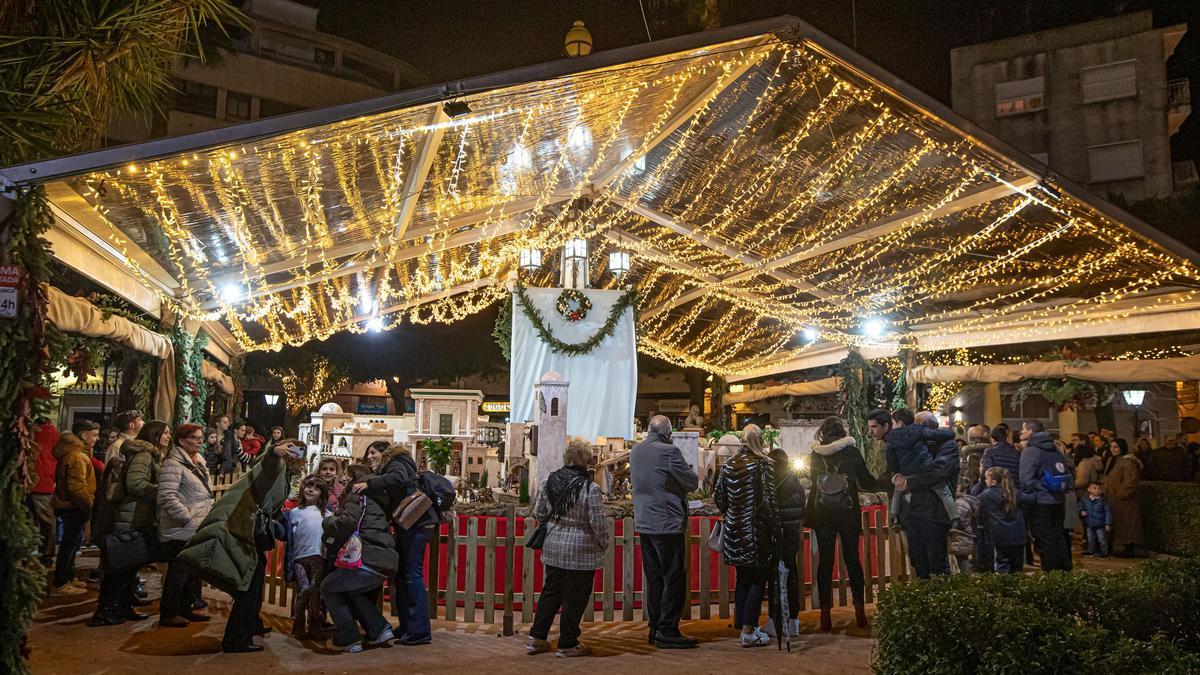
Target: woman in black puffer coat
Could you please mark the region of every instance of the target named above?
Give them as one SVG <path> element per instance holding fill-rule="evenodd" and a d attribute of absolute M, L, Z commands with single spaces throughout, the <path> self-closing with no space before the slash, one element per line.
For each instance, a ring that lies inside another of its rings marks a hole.
<path fill-rule="evenodd" d="M 769 637 L 757 627 L 769 572 L 776 559 L 776 536 L 778 525 L 778 513 L 775 500 L 775 477 L 773 463 L 764 451 L 760 428 L 755 425 L 748 425 L 743 429 L 742 446 L 738 453 L 725 464 L 717 481 L 714 494 L 715 504 L 724 516 L 723 552 L 727 563 L 736 567 L 735 624 L 742 628 L 741 641 L 743 646 L 763 646 L 769 642 Z"/>

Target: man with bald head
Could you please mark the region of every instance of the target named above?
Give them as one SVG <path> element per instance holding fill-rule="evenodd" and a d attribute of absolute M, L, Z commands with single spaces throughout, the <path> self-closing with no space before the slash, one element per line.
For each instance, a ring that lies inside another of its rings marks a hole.
<path fill-rule="evenodd" d="M 698 476 L 684 460 L 681 452 L 671 439 L 671 422 L 666 416 L 657 415 L 650 419 L 646 439 L 632 449 L 629 458 L 636 531 L 641 535 L 643 567 L 647 582 L 645 597 L 649 626 L 649 642 L 660 648 L 689 648 L 697 646 L 697 641 L 680 633 L 678 626 L 686 598 L 686 578 L 684 574 L 684 556 L 688 554 L 685 540 L 688 518 L 687 495 L 699 486 Z"/>

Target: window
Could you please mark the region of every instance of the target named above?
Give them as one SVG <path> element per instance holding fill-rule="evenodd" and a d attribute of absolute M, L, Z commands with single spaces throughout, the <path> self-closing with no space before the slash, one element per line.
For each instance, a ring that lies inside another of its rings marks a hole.
<path fill-rule="evenodd" d="M 439 434 L 443 436 L 448 436 L 453 435 L 453 414 L 439 414 Z"/>
<path fill-rule="evenodd" d="M 217 88 L 197 82 L 185 80 L 177 81 L 178 92 L 175 97 L 175 110 L 211 117 L 216 117 L 217 105 Z"/>
<path fill-rule="evenodd" d="M 551 416 L 558 416 L 559 412 L 559 401 L 557 397 L 556 397 L 551 400 L 551 407 L 550 412 Z"/>
<path fill-rule="evenodd" d="M 226 98 L 225 114 L 227 119 L 242 120 L 249 120 L 251 112 L 251 96 L 243 93 L 228 91 Z"/>
<path fill-rule="evenodd" d="M 1141 177 L 1145 174 L 1142 140 L 1129 141 L 1088 147 L 1089 181 L 1093 184 Z"/>
<path fill-rule="evenodd" d="M 999 83 L 995 84 L 995 117 L 1005 117 L 1036 112 L 1044 109 L 1044 76 L 1039 76 L 1031 78 Z"/>
<path fill-rule="evenodd" d="M 1136 59 L 1082 69 L 1081 75 L 1082 99 L 1085 104 L 1137 96 Z"/>
<path fill-rule="evenodd" d="M 266 118 L 286 114 L 303 110 L 301 107 L 265 98 L 260 98 L 259 119 Z"/>

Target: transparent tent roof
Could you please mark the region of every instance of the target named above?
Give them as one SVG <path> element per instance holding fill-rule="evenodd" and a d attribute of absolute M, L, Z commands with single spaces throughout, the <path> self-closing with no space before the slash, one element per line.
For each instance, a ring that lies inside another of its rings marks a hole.
<path fill-rule="evenodd" d="M 1193 254 L 983 133 L 801 22 L 783 19 L 682 40 L 499 76 L 452 97 L 470 109 L 449 117 L 438 95 L 421 94 L 321 111 L 166 145 L 158 142 L 95 153 L 49 167 L 113 226 L 110 242 L 120 251 L 141 251 L 179 283 L 162 301 L 191 318 L 221 321 L 244 350 L 273 349 L 364 327 L 367 319 L 453 322 L 503 299 L 523 249 L 543 250 L 543 269 L 518 275 L 526 285 L 554 285 L 557 249 L 570 238 L 588 239 L 593 286 L 638 288 L 639 349 L 668 360 L 721 373 L 746 373 L 784 362 L 806 348 L 796 337 L 803 328 L 819 328 L 823 341 L 854 345 L 880 340 L 912 345 L 948 333 L 1037 330 L 1189 304 L 1197 299 Z M 619 280 L 607 271 L 608 252 L 631 252 L 631 272 Z M 24 166 L 2 173 L 21 181 Z"/>

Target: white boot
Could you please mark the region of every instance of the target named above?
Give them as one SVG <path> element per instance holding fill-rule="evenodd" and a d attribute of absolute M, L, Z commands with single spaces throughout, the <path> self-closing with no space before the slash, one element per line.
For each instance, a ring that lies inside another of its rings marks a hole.
<path fill-rule="evenodd" d="M 788 633 L 789 637 L 800 637 L 800 623 L 798 619 L 790 619 L 789 622 Z"/>

